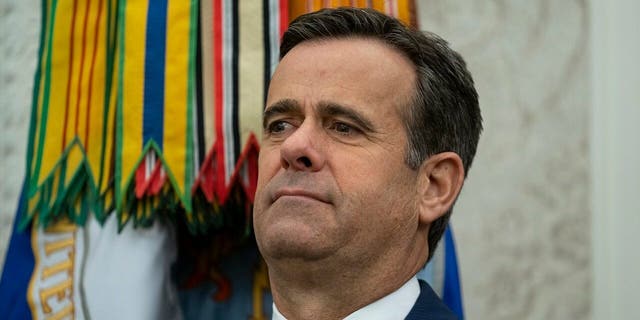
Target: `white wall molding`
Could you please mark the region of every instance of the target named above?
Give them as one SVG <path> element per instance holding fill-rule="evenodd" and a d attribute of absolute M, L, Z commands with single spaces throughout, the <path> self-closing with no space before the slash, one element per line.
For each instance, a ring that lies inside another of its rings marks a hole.
<path fill-rule="evenodd" d="M 640 21 L 636 16 L 640 11 L 640 2 L 635 0 L 593 0 L 591 4 L 590 17 L 591 25 L 592 115 L 591 120 L 592 228 L 593 288 L 592 302 L 594 319 L 640 319 L 640 309 L 637 304 L 640 286 L 640 173 L 638 166 L 640 161 Z"/>

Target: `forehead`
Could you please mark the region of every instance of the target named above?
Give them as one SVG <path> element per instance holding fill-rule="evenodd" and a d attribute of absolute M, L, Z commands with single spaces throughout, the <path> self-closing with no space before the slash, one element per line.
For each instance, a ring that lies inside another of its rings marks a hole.
<path fill-rule="evenodd" d="M 415 72 L 412 62 L 396 49 L 378 40 L 366 38 L 342 38 L 338 39 L 326 39 L 303 42 L 296 46 L 284 56 L 277 68 L 270 84 L 267 105 L 281 99 L 293 99 L 304 105 L 312 106 L 320 101 L 330 101 L 342 104 L 371 108 L 376 107 L 384 108 L 395 107 L 396 110 L 407 105 L 413 93 L 415 81 Z"/>

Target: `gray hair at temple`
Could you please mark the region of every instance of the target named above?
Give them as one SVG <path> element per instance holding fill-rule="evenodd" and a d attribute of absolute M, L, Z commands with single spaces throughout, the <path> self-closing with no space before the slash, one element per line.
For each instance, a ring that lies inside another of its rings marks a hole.
<path fill-rule="evenodd" d="M 457 153 L 462 159 L 466 177 L 474 157 L 482 128 L 482 119 L 473 80 L 462 57 L 448 46 L 447 42 L 433 33 L 419 31 L 408 27 L 398 20 L 371 9 L 346 8 L 326 9 L 300 16 L 294 20 L 284 34 L 280 48 L 280 60 L 295 46 L 306 41 L 347 38 L 351 37 L 376 39 L 403 53 L 413 64 L 417 75 L 414 96 L 402 116 L 408 140 L 405 162 L 410 168 L 417 170 L 428 157 L 435 154 L 449 151 Z M 431 259 L 434 251 L 447 226 L 452 211 L 450 207 L 444 215 L 431 224 L 428 236 L 429 255 L 427 261 Z"/>

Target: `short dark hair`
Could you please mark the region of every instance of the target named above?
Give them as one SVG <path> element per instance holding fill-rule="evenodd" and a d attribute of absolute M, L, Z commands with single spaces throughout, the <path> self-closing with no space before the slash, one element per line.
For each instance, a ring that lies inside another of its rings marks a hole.
<path fill-rule="evenodd" d="M 420 167 L 424 160 L 435 154 L 448 151 L 455 152 L 461 157 L 466 176 L 474 157 L 482 127 L 482 122 L 477 93 L 471 76 L 462 57 L 448 46 L 447 42 L 433 33 L 419 31 L 408 27 L 398 20 L 371 9 L 346 8 L 326 9 L 300 16 L 294 20 L 284 34 L 280 48 L 281 59 L 295 46 L 305 41 L 354 37 L 369 38 L 378 40 L 396 49 L 412 61 L 416 74 L 415 94 L 402 116 L 408 140 L 406 156 L 406 164 L 414 170 Z M 450 208 L 443 216 L 432 223 L 428 237 L 429 255 L 427 261 L 431 258 L 436 247 L 446 228 L 452 209 Z"/>

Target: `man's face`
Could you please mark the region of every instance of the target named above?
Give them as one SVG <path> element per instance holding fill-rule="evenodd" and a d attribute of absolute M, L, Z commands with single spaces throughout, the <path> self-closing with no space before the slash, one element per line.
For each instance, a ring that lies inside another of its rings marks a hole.
<path fill-rule="evenodd" d="M 414 89 L 415 73 L 410 61 L 393 49 L 377 41 L 369 39 L 333 39 L 298 44 L 282 59 L 270 83 L 264 121 L 265 127 L 259 160 L 259 174 L 254 213 L 255 234 L 261 251 L 268 262 L 279 259 L 297 259 L 310 260 L 337 259 L 359 263 L 372 263 L 387 256 L 390 251 L 410 247 L 418 228 L 418 214 L 416 208 L 416 190 L 417 172 L 410 169 L 404 162 L 407 139 L 401 116 L 401 109 L 406 108 Z"/>

